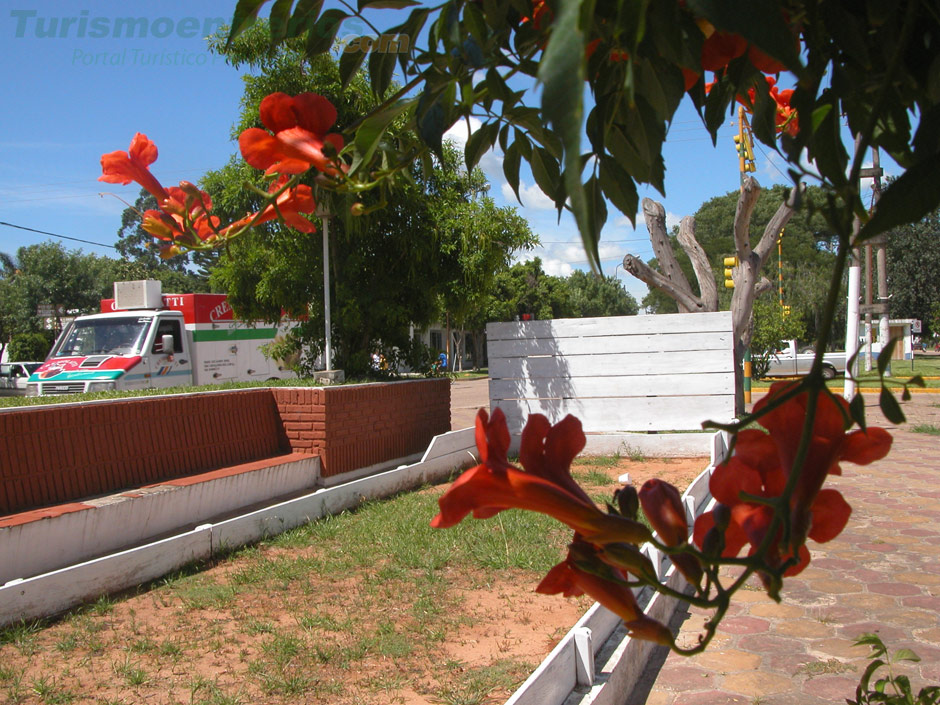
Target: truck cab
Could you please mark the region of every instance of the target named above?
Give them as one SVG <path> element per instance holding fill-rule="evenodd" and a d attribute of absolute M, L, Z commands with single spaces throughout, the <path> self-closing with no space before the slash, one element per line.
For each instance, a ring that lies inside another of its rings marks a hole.
<path fill-rule="evenodd" d="M 27 393 L 32 395 L 65 394 L 122 389 L 139 389 L 175 386 L 192 383 L 192 363 L 182 313 L 171 310 L 151 311 L 141 310 L 83 316 L 71 322 L 59 337 L 46 361 L 30 378 Z"/>

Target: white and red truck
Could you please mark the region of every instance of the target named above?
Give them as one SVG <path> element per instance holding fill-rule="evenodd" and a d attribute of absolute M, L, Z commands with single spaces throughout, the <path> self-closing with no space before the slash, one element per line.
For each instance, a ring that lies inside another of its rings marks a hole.
<path fill-rule="evenodd" d="M 57 395 L 117 389 L 124 390 L 211 384 L 233 381 L 260 381 L 296 377 L 294 371 L 281 361 L 269 360 L 261 347 L 284 336 L 297 322 L 283 319 L 278 325 L 245 322 L 236 320 L 224 294 L 163 294 L 160 281 L 147 280 L 114 283 L 115 298 L 101 300 L 101 313 L 76 317 L 62 332 L 44 363 L 28 378 L 27 395 Z"/>

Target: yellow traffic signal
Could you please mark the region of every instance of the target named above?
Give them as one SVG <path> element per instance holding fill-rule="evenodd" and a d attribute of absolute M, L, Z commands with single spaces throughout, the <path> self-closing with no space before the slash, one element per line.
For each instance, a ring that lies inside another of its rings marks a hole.
<path fill-rule="evenodd" d="M 744 132 L 732 136 L 735 144 L 736 151 L 739 157 L 739 168 L 741 172 L 752 172 L 756 171 L 754 160 L 753 148 L 749 132 Z"/>
<path fill-rule="evenodd" d="M 735 287 L 733 276 L 733 268 L 738 265 L 738 258 L 735 256 L 731 256 L 723 258 L 724 270 L 724 287 L 731 289 Z"/>

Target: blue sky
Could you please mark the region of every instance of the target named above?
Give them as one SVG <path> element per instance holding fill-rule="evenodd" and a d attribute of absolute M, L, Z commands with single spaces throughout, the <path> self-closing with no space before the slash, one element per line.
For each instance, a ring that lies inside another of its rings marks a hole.
<path fill-rule="evenodd" d="M 0 14 L 0 71 L 5 78 L 0 145 L 0 221 L 86 241 L 59 240 L 66 248 L 111 256 L 124 204 L 116 196 L 133 203 L 139 187 L 99 183 L 101 153 L 127 148 L 133 133 L 143 132 L 158 145 L 160 157 L 150 170 L 165 184 L 198 180 L 206 171 L 223 165 L 238 148 L 229 136 L 242 93 L 241 73 L 207 51 L 203 37 L 232 15 L 236 0 L 206 0 L 198 3 L 164 0 L 153 2 L 99 0 L 94 2 L 12 2 Z M 665 150 L 667 197 L 642 187 L 640 194 L 663 202 L 669 225 L 694 212 L 704 201 L 738 188 L 739 176 L 730 115 L 715 148 L 690 104 L 684 104 L 675 117 Z M 530 174 L 523 173 L 521 212 L 543 244 L 525 257 L 540 256 L 548 273 L 564 275 L 588 267 L 573 220 L 565 214 L 559 223 L 553 205 L 536 189 Z M 647 260 L 652 254 L 642 217 L 635 231 L 626 217 L 612 210 L 600 244 L 604 273 L 615 274 L 639 300 L 647 288 L 616 266 L 628 252 Z M 518 205 L 502 174 L 499 154 L 489 153 L 481 164 L 492 184 L 490 195 L 501 205 Z M 755 176 L 763 186 L 787 182 L 780 158 L 757 144 Z M 0 252 L 14 253 L 19 247 L 49 240 L 50 236 L 0 225 Z M 458 125 L 453 132 L 457 140 L 465 139 L 466 128 Z"/>

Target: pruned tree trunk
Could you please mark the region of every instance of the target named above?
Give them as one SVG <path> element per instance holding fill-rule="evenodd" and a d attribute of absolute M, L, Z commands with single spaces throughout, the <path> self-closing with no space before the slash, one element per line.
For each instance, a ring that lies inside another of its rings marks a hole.
<path fill-rule="evenodd" d="M 688 216 L 681 220 L 678 240 L 692 262 L 700 293 L 696 296 L 678 263 L 665 224 L 665 210 L 663 205 L 644 197 L 642 205 L 654 252 L 660 264 L 661 274 L 633 255 L 625 255 L 623 262 L 624 269 L 647 284 L 663 291 L 676 301 L 680 312 L 706 312 L 718 310 L 717 290 L 712 270 L 704 251 L 695 239 L 694 217 Z"/>
<path fill-rule="evenodd" d="M 800 194 L 795 188 L 786 202 L 782 203 L 767 225 L 756 246 L 751 249 L 749 228 L 752 213 L 760 193 L 760 186 L 754 178 L 746 177 L 742 186 L 736 209 L 733 237 L 738 264 L 733 269 L 734 289 L 731 302 L 736 376 L 736 406 L 739 412 L 743 412 L 743 359 L 753 334 L 752 310 L 756 296 L 772 289 L 772 282 L 760 277 L 760 272 L 770 255 L 780 232 L 793 215 Z M 658 288 L 676 301 L 680 312 L 710 312 L 719 310 L 716 280 L 706 254 L 696 239 L 694 218 L 688 215 L 681 220 L 677 239 L 691 261 L 699 288 L 699 295 L 695 294 L 680 267 L 666 229 L 664 206 L 649 199 L 643 199 L 642 206 L 653 249 L 662 271 L 657 271 L 633 255 L 625 255 L 623 262 L 624 269 L 650 286 Z"/>

